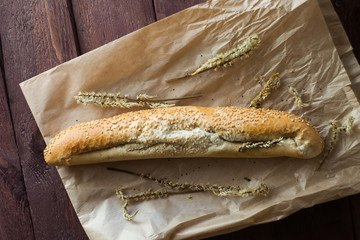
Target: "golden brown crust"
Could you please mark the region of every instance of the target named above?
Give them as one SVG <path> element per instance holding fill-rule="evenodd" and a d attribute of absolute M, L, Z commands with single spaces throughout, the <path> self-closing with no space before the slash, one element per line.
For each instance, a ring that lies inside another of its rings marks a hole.
<path fill-rule="evenodd" d="M 153 158 L 186 157 L 266 157 L 285 156 L 301 158 L 311 158 L 321 153 L 323 149 L 323 139 L 311 124 L 299 117 L 288 113 L 274 110 L 246 108 L 222 107 L 218 108 L 186 106 L 129 112 L 110 118 L 79 124 L 61 132 L 51 140 L 44 152 L 44 158 L 49 164 L 58 165 L 71 165 L 110 161 Z M 267 146 L 271 141 L 275 142 Z"/>

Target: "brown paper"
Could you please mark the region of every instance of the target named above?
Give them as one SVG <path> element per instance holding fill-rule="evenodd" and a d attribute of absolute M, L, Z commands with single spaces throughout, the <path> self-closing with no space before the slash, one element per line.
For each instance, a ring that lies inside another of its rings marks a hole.
<path fill-rule="evenodd" d="M 309 120 L 329 144 L 329 120 L 334 120 L 339 124 L 345 124 L 349 116 L 355 116 L 355 126 L 351 135 L 341 134 L 334 150 L 319 171 L 315 170 L 321 157 L 310 160 L 303 160 L 287 158 L 258 159 L 167 159 L 130 161 L 58 168 L 62 180 L 85 231 L 91 239 L 178 239 L 203 237 L 240 229 L 252 225 L 281 219 L 298 210 L 324 202 L 360 192 L 360 151 L 359 132 L 360 106 L 351 87 L 358 81 L 359 69 L 351 57 L 351 48 L 340 27 L 339 33 L 332 28 L 339 23 L 328 1 L 321 0 L 322 11 L 328 22 L 328 26 L 316 1 L 298 0 L 258 1 L 214 0 L 191 8 L 139 30 L 41 74 L 21 84 L 22 89 L 46 143 L 58 132 L 77 123 L 115 115 L 129 110 L 77 105 L 73 97 L 80 91 L 120 92 L 133 96 L 144 93 L 161 97 L 174 97 L 202 93 L 204 97 L 174 102 L 179 105 L 220 106 L 231 105 L 246 108 L 265 83 L 255 80 L 260 75 L 268 78 L 272 73 L 280 72 L 282 86 L 265 100 L 263 107 L 290 112 Z M 262 180 L 270 187 L 271 192 L 268 197 L 217 197 L 209 193 L 193 193 L 190 200 L 186 194 L 151 201 L 131 202 L 129 212 L 139 209 L 138 215 L 130 222 L 123 218 L 122 207 L 123 203 L 115 196 L 114 189 L 120 186 L 130 193 L 145 191 L 150 187 L 156 190 L 160 187 L 136 176 L 107 171 L 105 167 L 115 167 L 141 173 L 149 173 L 158 177 L 167 177 L 174 181 L 255 187 Z M 193 70 L 212 56 L 230 49 L 253 34 L 258 34 L 262 42 L 250 57 L 235 63 L 230 67 L 205 72 L 196 76 L 169 84 L 163 81 L 180 76 Z M 294 97 L 288 90 L 288 86 L 295 87 L 302 95 L 304 102 L 311 103 L 310 107 L 299 109 L 294 102 Z M 338 53 L 350 56 L 343 65 Z M 354 82 L 352 86 L 347 71 Z"/>

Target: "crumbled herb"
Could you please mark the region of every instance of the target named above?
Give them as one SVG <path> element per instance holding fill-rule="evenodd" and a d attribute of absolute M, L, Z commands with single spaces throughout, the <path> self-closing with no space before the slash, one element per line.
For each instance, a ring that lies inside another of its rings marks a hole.
<path fill-rule="evenodd" d="M 328 122 L 331 128 L 331 138 L 330 143 L 325 153 L 323 158 L 320 161 L 318 168 L 319 170 L 323 163 L 327 158 L 333 150 L 338 139 L 339 135 L 339 133 L 344 132 L 347 134 L 350 134 L 353 126 L 354 120 L 355 120 L 353 116 L 351 116 L 348 118 L 347 125 L 345 126 L 340 126 L 340 127 L 336 125 L 335 121 L 332 120 Z"/>
<path fill-rule="evenodd" d="M 310 106 L 310 104 L 308 103 L 303 103 L 303 101 L 302 101 L 300 93 L 298 93 L 298 92 L 295 88 L 291 87 L 289 87 L 289 91 L 294 95 L 295 99 L 295 101 L 298 107 L 301 108 Z"/>
<path fill-rule="evenodd" d="M 276 89 L 280 86 L 280 80 L 279 73 L 274 73 L 269 79 L 263 88 L 260 92 L 251 102 L 250 107 L 259 108 L 261 108 L 260 107 L 262 103 L 266 98 L 268 96 L 271 94 L 271 90 Z"/>

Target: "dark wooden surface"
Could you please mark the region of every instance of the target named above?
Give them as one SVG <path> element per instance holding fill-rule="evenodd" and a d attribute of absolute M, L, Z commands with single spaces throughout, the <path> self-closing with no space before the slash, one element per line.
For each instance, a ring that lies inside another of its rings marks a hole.
<path fill-rule="evenodd" d="M 112 0 L 105 1 L 97 0 L 43 0 L 0 0 L 0 7 L 0 161 L 0 239 L 88 239 L 74 211 L 55 168 L 45 164 L 42 157 L 42 151 L 45 146 L 38 129 L 19 87 L 19 83 L 48 69 L 140 28 L 193 5 L 205 0 Z M 312 207 L 298 212 L 280 221 L 264 224 L 228 234 L 214 237 L 209 239 L 352 239 L 360 239 L 360 194 Z M 360 0 L 331 0 L 339 16 L 353 45 L 355 53 L 359 61 L 360 53 Z"/>

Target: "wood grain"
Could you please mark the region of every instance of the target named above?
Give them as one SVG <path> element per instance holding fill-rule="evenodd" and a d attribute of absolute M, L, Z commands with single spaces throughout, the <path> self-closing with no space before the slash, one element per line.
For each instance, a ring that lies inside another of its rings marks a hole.
<path fill-rule="evenodd" d="M 0 36 L 0 71 L 2 79 L 4 78 L 2 77 L 4 74 L 4 68 L 3 55 L 2 50 L 1 37 L 1 33 Z M 5 92 L 2 92 L 5 94 L 5 98 L 7 95 L 6 90 Z M 0 6 L 1 8 L 1 4 Z"/>
<path fill-rule="evenodd" d="M 354 235 L 354 239 L 360 239 L 360 194 L 359 194 L 349 197 L 351 214 L 352 216 L 352 223 Z M 359 59 L 358 60 L 359 62 Z"/>
<path fill-rule="evenodd" d="M 138 0 L 134 1 L 130 0 L 110 0 L 105 2 L 100 0 L 87 1 L 89 0 L 78 0 L 73 2 L 73 9 L 80 49 L 81 53 L 84 53 L 94 49 L 127 34 L 156 21 L 153 8 L 152 0 Z"/>
<path fill-rule="evenodd" d="M 159 20 L 169 16 L 175 13 L 195 5 L 198 4 L 206 2 L 205 0 L 179 0 L 175 1 L 161 0 L 154 0 L 154 3 L 156 15 L 157 20 Z"/>
<path fill-rule="evenodd" d="M 69 200 L 66 192 L 55 168 L 45 164 L 42 154 L 45 144 L 18 85 L 21 82 L 60 63 L 77 56 L 77 52 L 72 25 L 69 15 L 69 8 L 66 1 L 8 0 L 2 0 L 0 10 L 0 36 L 7 36 L 2 38 L 2 47 L 3 51 L 5 79 L 7 87 L 17 146 L 23 173 L 30 209 L 34 235 L 36 239 L 83 239 L 87 238 Z M 25 233 L 21 226 L 17 224 L 13 228 Z M 10 239 L 28 239 L 15 236 Z"/>
<path fill-rule="evenodd" d="M 333 4 L 334 8 L 338 15 L 348 36 L 351 43 L 354 49 L 354 53 L 359 63 L 360 55 L 360 15 L 359 17 L 360 9 L 360 1 L 356 0 L 331 0 Z"/>
<path fill-rule="evenodd" d="M 34 239 L 34 235 L 30 211 L 29 204 L 27 197 L 23 176 L 17 150 L 8 104 L 2 71 L 0 71 L 0 130 L 1 134 L 0 141 L 0 194 L 0 235 L 2 239 L 11 239 L 15 236 L 20 237 L 17 239 Z M 13 226 L 21 226 L 23 231 L 17 231 L 19 230 Z"/>

